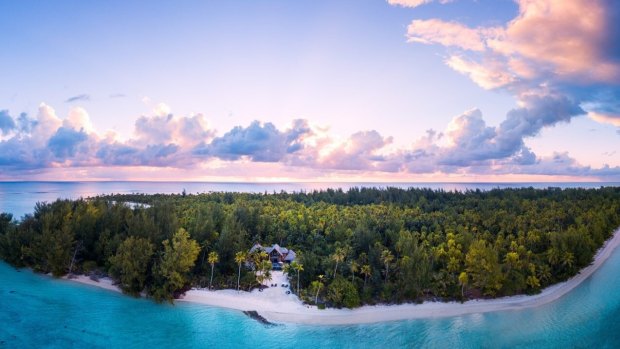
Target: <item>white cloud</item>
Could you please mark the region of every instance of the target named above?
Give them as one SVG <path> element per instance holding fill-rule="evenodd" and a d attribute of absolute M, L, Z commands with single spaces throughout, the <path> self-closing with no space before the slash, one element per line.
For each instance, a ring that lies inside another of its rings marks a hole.
<path fill-rule="evenodd" d="M 85 109 L 78 107 L 71 108 L 67 117 L 63 121 L 63 126 L 67 127 L 72 128 L 78 131 L 82 129 L 87 133 L 92 133 L 94 130 L 89 116 Z"/>

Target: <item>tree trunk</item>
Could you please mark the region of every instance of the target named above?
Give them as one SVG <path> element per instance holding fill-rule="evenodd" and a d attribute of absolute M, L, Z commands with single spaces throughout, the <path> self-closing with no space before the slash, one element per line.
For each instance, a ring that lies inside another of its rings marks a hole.
<path fill-rule="evenodd" d="M 334 278 L 335 280 L 338 264 L 338 263 L 337 261 L 335 266 L 334 273 Z"/>
<path fill-rule="evenodd" d="M 318 304 L 318 295 L 320 291 L 320 285 L 317 289 L 317 292 L 315 296 L 315 304 L 319 305 Z"/>
<path fill-rule="evenodd" d="M 75 248 L 73 256 L 70 264 L 69 273 L 70 275 L 72 272 L 72 270 L 74 263 L 78 250 L 80 247 L 81 243 L 78 243 Z"/>
<path fill-rule="evenodd" d="M 388 279 L 389 266 L 386 264 L 386 270 L 385 283 L 387 283 Z"/>
<path fill-rule="evenodd" d="M 299 288 L 300 288 L 299 284 L 300 286 L 300 272 L 298 269 L 298 273 L 297 288 L 297 294 L 299 295 L 300 293 Z"/>
<path fill-rule="evenodd" d="M 240 273 L 241 263 L 239 263 L 238 276 L 238 280 L 237 291 L 239 291 L 240 279 Z"/>
<path fill-rule="evenodd" d="M 367 275 L 365 275 L 363 288 L 365 289 L 366 284 L 367 280 Z"/>
<path fill-rule="evenodd" d="M 212 266 L 210 281 L 209 287 L 210 291 L 212 288 L 212 282 L 214 269 L 214 265 L 212 263 L 211 267 Z"/>

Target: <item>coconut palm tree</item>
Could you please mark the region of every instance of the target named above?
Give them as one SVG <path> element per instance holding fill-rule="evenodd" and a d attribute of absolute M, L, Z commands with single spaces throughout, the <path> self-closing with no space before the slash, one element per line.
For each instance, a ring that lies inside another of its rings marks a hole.
<path fill-rule="evenodd" d="M 323 281 L 324 275 L 320 275 L 318 276 L 319 280 L 315 281 L 312 282 L 312 287 L 316 289 L 315 300 L 315 304 L 318 304 L 318 297 L 320 290 L 323 285 Z"/>
<path fill-rule="evenodd" d="M 346 254 L 346 250 L 340 247 L 338 247 L 332 255 L 331 258 L 336 262 L 334 270 L 334 279 L 336 276 L 338 265 L 339 263 L 344 261 Z"/>
<path fill-rule="evenodd" d="M 460 284 L 462 289 L 462 298 L 464 298 L 464 289 L 467 285 L 469 281 L 469 278 L 467 273 L 463 271 L 464 272 L 461 272 L 458 278 Z"/>
<path fill-rule="evenodd" d="M 298 263 L 295 261 L 293 261 L 290 265 L 291 268 L 297 272 L 297 293 L 299 296 L 300 282 L 300 272 L 304 270 L 302 264 Z"/>
<path fill-rule="evenodd" d="M 355 261 L 351 261 L 350 265 L 351 277 L 351 282 L 353 283 L 354 281 L 355 273 L 358 272 L 359 268 L 359 264 Z"/>
<path fill-rule="evenodd" d="M 262 260 L 257 267 L 258 272 L 257 273 L 257 281 L 262 285 L 265 280 L 269 280 L 271 279 L 271 275 L 272 263 L 268 260 Z"/>
<path fill-rule="evenodd" d="M 381 259 L 385 266 L 385 281 L 387 284 L 388 278 L 389 268 L 389 264 L 394 260 L 394 256 L 393 255 L 389 249 L 384 249 L 386 250 L 383 250 L 381 255 Z"/>
<path fill-rule="evenodd" d="M 212 284 L 214 268 L 215 263 L 219 262 L 219 256 L 217 252 L 213 251 L 209 253 L 208 258 L 208 262 L 211 266 L 211 274 L 209 288 L 210 289 L 212 288 Z"/>
<path fill-rule="evenodd" d="M 365 288 L 367 280 L 368 277 L 372 275 L 372 270 L 370 266 L 371 265 L 366 264 L 361 267 L 361 272 L 364 276 L 364 288 Z"/>
<path fill-rule="evenodd" d="M 247 260 L 247 253 L 243 251 L 240 251 L 235 254 L 235 260 L 238 265 L 238 274 L 237 291 L 239 291 L 240 281 L 240 272 L 242 263 Z"/>

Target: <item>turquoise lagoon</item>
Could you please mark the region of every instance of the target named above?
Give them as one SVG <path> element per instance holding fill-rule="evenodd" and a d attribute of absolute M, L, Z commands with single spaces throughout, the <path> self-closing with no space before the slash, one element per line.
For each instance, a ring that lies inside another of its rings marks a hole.
<path fill-rule="evenodd" d="M 316 326 L 289 324 L 267 326 L 249 318 L 237 311 L 186 303 L 160 305 L 146 299 L 137 299 L 94 287 L 35 274 L 28 270 L 17 270 L 4 263 L 0 263 L 0 348 L 244 348 L 386 348 L 424 347 L 435 348 L 508 348 L 523 347 L 556 348 L 578 347 L 585 348 L 620 348 L 620 250 L 616 250 L 598 271 L 571 292 L 557 301 L 537 308 L 453 317 L 346 326 Z"/>

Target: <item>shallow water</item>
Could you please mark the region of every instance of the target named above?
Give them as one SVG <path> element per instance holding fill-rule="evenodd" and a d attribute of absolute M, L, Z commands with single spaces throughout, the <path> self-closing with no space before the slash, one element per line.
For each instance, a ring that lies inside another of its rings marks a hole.
<path fill-rule="evenodd" d="M 620 348 L 620 251 L 618 249 L 590 278 L 558 301 L 537 308 L 444 318 L 404 321 L 366 325 L 336 326 L 285 325 L 265 326 L 237 311 L 186 303 L 159 305 L 145 299 L 137 299 L 93 287 L 35 274 L 27 270 L 17 270 L 0 262 L 0 347 L 17 348 L 41 347 L 52 348 L 84 347 L 93 348 L 141 348 L 145 347 L 196 348 L 208 347 L 229 348 L 249 347 L 256 348 L 272 348 L 276 346 L 303 348 L 374 348 L 397 347 L 468 348 L 489 347 L 498 348 L 529 347 L 552 348 L 557 347 Z"/>

